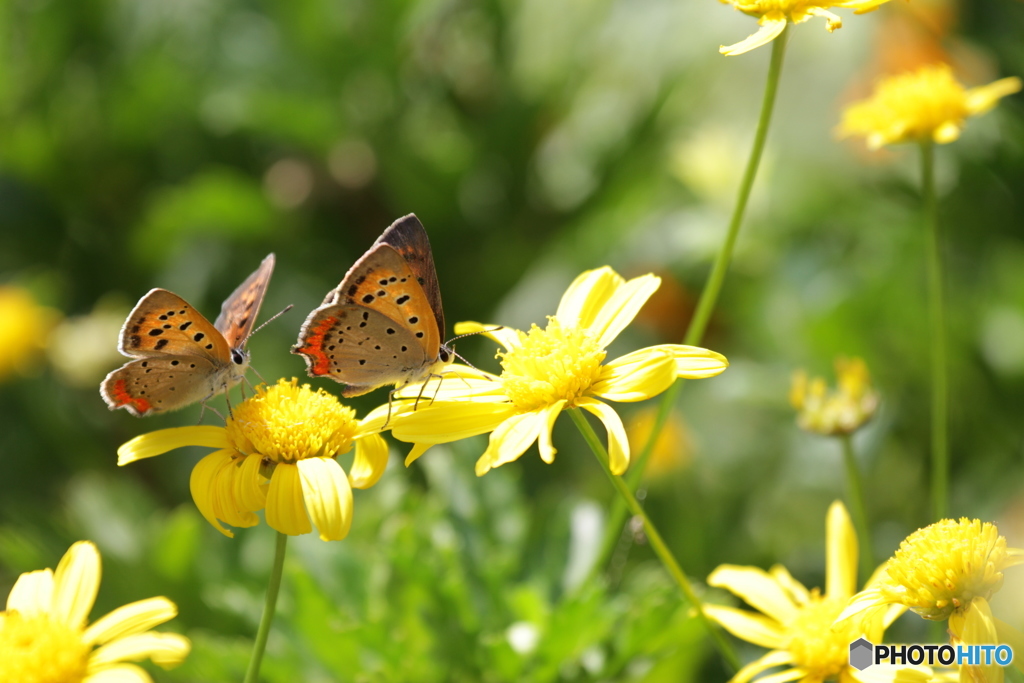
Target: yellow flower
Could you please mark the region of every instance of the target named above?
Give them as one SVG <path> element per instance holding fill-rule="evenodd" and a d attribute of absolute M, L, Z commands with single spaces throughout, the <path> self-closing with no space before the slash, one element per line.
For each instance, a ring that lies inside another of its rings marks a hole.
<path fill-rule="evenodd" d="M 197 463 L 190 480 L 192 495 L 201 513 L 216 528 L 229 537 L 234 535 L 220 524 L 219 519 L 234 527 L 249 527 L 259 523 L 255 512 L 265 508 L 267 524 L 281 533 L 297 535 L 311 532 L 311 519 L 322 540 L 341 540 L 350 529 L 353 505 L 351 487 L 367 488 L 375 484 L 387 465 L 388 447 L 378 433 L 379 423 L 355 420 L 355 412 L 322 390 L 312 391 L 309 386 L 282 379 L 272 387 L 259 386 L 256 394 L 234 408 L 224 427 L 200 426 L 164 429 L 142 435 L 122 445 L 118 450 L 119 466 L 185 446 L 204 446 L 218 449 Z M 350 451 L 354 443 L 356 451 L 351 472 L 347 475 L 336 458 Z"/>
<path fill-rule="evenodd" d="M 948 620 L 951 633 L 958 638 L 964 633 L 964 626 L 978 599 L 988 600 L 1002 586 L 1004 569 L 1024 563 L 1024 549 L 1007 548 L 1005 537 L 999 535 L 995 524 L 962 518 L 958 521 L 945 519 L 914 532 L 903 541 L 893 557 L 887 563 L 877 585 L 854 596 L 839 619 L 845 619 L 864 611 L 873 612 L 893 604 L 903 605 L 928 620 Z"/>
<path fill-rule="evenodd" d="M 729 56 L 739 55 L 769 43 L 780 35 L 790 21 L 796 24 L 805 22 L 815 15 L 826 19 L 826 28 L 830 32 L 842 27 L 842 18 L 827 10 L 832 7 L 853 9 L 855 14 L 862 14 L 873 10 L 889 0 L 719 0 L 725 4 L 730 4 L 740 11 L 758 18 L 760 29 L 746 39 L 733 45 L 720 47 L 720 53 Z"/>
<path fill-rule="evenodd" d="M 744 667 L 731 679 L 731 683 L 746 683 L 771 668 L 782 666 L 790 667 L 763 679 L 775 681 L 799 680 L 808 683 L 836 680 L 846 683 L 857 680 L 857 672 L 849 666 L 849 644 L 860 637 L 879 644 L 885 630 L 904 609 L 899 607 L 861 619 L 851 620 L 835 630 L 832 624 L 855 592 L 858 554 L 856 535 L 845 507 L 838 500 L 829 507 L 826 523 L 826 589 L 823 596 L 818 589 L 809 591 L 780 566 L 774 566 L 769 573 L 755 567 L 719 566 L 708 578 L 709 585 L 728 589 L 760 612 L 705 604 L 705 614 L 736 636 L 772 651 Z"/>
<path fill-rule="evenodd" d="M 839 387 L 835 392 L 828 393 L 824 378 L 816 377 L 810 380 L 802 369 L 794 374 L 790 395 L 791 404 L 798 411 L 797 423 L 804 430 L 824 435 L 840 435 L 852 433 L 869 421 L 877 409 L 878 395 L 870 388 L 870 379 L 866 364 L 859 358 L 848 359 L 840 358 L 834 363 Z"/>
<path fill-rule="evenodd" d="M 46 347 L 51 329 L 61 316 L 57 311 L 39 305 L 27 291 L 15 286 L 1 286 L 0 291 L 0 382 L 16 373 L 23 373 L 30 369 L 37 355 Z"/>
<path fill-rule="evenodd" d="M 993 108 L 1000 99 L 1019 91 L 1022 86 L 1021 79 L 1016 77 L 1005 78 L 983 86 L 967 89 L 955 80 L 949 65 L 937 64 L 880 80 L 871 98 L 850 105 L 845 111 L 838 132 L 841 137 L 857 135 L 864 136 L 869 148 L 876 149 L 884 145 L 905 142 L 923 142 L 948 143 L 957 139 L 968 117 L 982 114 Z"/>
<path fill-rule="evenodd" d="M 150 659 L 164 669 L 177 665 L 188 655 L 191 646 L 188 639 L 178 634 L 155 632 L 148 629 L 176 617 L 178 608 L 165 597 L 137 601 L 116 609 L 90 625 L 86 622 L 97 595 L 101 572 L 99 552 L 91 542 L 84 541 L 73 544 L 54 571 L 47 569 L 21 574 L 7 599 L 7 610 L 0 615 L 0 681 L 16 683 L 146 683 L 153 680 L 143 669 L 129 662 Z"/>
<path fill-rule="evenodd" d="M 645 479 L 658 480 L 675 471 L 687 467 L 692 459 L 693 446 L 690 432 L 685 421 L 677 412 L 672 410 L 656 440 L 644 471 Z M 656 422 L 658 407 L 651 406 L 635 413 L 627 424 L 627 433 L 632 453 L 639 451 L 647 444 Z"/>
<path fill-rule="evenodd" d="M 625 430 L 617 412 L 598 398 L 623 402 L 644 400 L 665 391 L 678 377 L 703 378 L 720 374 L 728 365 L 721 354 L 695 347 L 667 344 L 640 349 L 605 364 L 606 347 L 620 334 L 658 287 L 661 280 L 650 274 L 627 281 L 607 266 L 580 274 L 564 294 L 555 315 L 550 317 L 545 328 L 533 326 L 528 332 L 464 322 L 456 326 L 456 333 L 482 332 L 506 347 L 498 356 L 504 371 L 499 377 L 461 366 L 450 367 L 449 372 L 460 376 L 443 383 L 432 403 L 406 401 L 396 406 L 391 432 L 399 439 L 416 443 L 407 460 L 407 465 L 432 445 L 490 432 L 490 444 L 475 466 L 478 475 L 517 459 L 536 441 L 543 461 L 551 463 L 556 453 L 551 437 L 551 429 L 561 410 L 581 408 L 597 416 L 608 430 L 610 467 L 618 475 L 627 469 L 630 453 Z M 411 396 L 415 390 L 405 389 L 400 395 Z M 371 414 L 378 416 L 385 406 Z"/>

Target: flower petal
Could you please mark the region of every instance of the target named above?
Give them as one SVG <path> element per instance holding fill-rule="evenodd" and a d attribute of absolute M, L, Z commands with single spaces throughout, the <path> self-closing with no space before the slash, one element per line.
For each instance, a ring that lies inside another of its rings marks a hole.
<path fill-rule="evenodd" d="M 706 349 L 692 346 L 669 344 L 649 348 L 664 349 L 673 354 L 677 362 L 677 373 L 678 377 L 689 379 L 701 379 L 716 376 L 728 368 L 728 361 L 722 354 Z"/>
<path fill-rule="evenodd" d="M 780 565 L 774 565 L 769 570 L 770 575 L 786 593 L 796 606 L 802 606 L 807 604 L 811 600 L 811 595 L 805 586 L 795 579 L 792 576 L 784 566 Z"/>
<path fill-rule="evenodd" d="M 856 534 L 846 509 L 841 502 L 835 501 L 830 506 L 827 516 L 826 543 L 826 596 L 847 600 L 856 593 L 858 551 Z"/>
<path fill-rule="evenodd" d="M 724 588 L 735 594 L 757 610 L 784 625 L 792 621 L 797 615 L 797 609 L 791 597 L 770 574 L 758 568 L 732 565 L 721 565 L 708 576 L 708 585 Z"/>
<path fill-rule="evenodd" d="M 570 327 L 574 326 L 590 328 L 601 310 L 619 288 L 624 284 L 625 280 L 607 265 L 600 268 L 584 272 L 573 281 L 561 298 L 555 317 L 564 325 Z"/>
<path fill-rule="evenodd" d="M 102 645 L 116 638 L 146 631 L 175 617 L 178 613 L 176 605 L 165 597 L 155 597 L 134 602 L 115 609 L 90 625 L 82 635 L 83 642 L 93 645 Z"/>
<path fill-rule="evenodd" d="M 200 446 L 221 449 L 229 447 L 225 428 L 216 426 L 203 425 L 163 429 L 140 435 L 121 445 L 118 450 L 118 467 L 138 460 L 156 456 L 178 448 L 189 446 Z"/>
<path fill-rule="evenodd" d="M 867 610 L 872 612 L 864 616 L 865 619 L 870 619 L 873 615 L 874 611 L 884 608 L 888 602 L 879 588 L 873 588 L 862 591 L 853 596 L 843 611 L 835 620 L 836 623 L 852 617 Z"/>
<path fill-rule="evenodd" d="M 661 393 L 670 387 L 675 380 L 677 363 L 674 357 L 664 351 L 648 348 L 631 353 L 602 366 L 600 378 L 591 387 L 588 392 L 605 399 L 620 402 L 630 402 L 644 400 Z"/>
<path fill-rule="evenodd" d="M 630 324 L 643 306 L 659 287 L 661 282 L 660 278 L 652 274 L 647 274 L 630 280 L 618 287 L 609 300 L 602 306 L 595 319 L 588 327 L 597 338 L 600 346 L 605 348 Z"/>
<path fill-rule="evenodd" d="M 294 464 L 278 463 L 271 477 L 265 516 L 267 524 L 277 531 L 289 535 L 299 535 L 308 533 L 312 530 L 303 499 L 303 486 L 298 468 Z"/>
<path fill-rule="evenodd" d="M 608 436 L 608 444 L 609 466 L 613 474 L 620 475 L 624 473 L 628 467 L 630 458 L 630 449 L 627 435 L 621 419 L 613 408 L 599 401 L 586 397 L 582 397 L 576 401 L 577 406 L 597 416 L 605 426 Z"/>
<path fill-rule="evenodd" d="M 235 474 L 234 479 L 235 488 L 234 499 L 240 509 L 249 512 L 261 510 L 265 507 L 266 503 L 268 484 L 261 472 L 262 458 L 257 452 L 245 457 L 241 465 Z"/>
<path fill-rule="evenodd" d="M 82 683 L 153 683 L 152 679 L 146 671 L 137 665 L 122 663 L 88 675 L 83 679 Z"/>
<path fill-rule="evenodd" d="M 1022 80 L 1016 76 L 1001 79 L 989 84 L 969 89 L 966 93 L 966 106 L 970 115 L 977 115 L 992 109 L 998 102 L 1002 98 L 1020 91 L 1022 87 Z"/>
<path fill-rule="evenodd" d="M 394 420 L 391 432 L 398 440 L 428 444 L 446 443 L 493 431 L 507 419 L 515 414 L 516 408 L 510 403 L 481 403 L 474 401 L 452 401 L 423 406 L 415 412 Z"/>
<path fill-rule="evenodd" d="M 490 396 L 492 400 L 508 400 L 502 390 L 503 386 L 499 377 L 484 371 L 459 364 L 454 364 L 446 367 L 441 373 L 440 378 L 433 378 L 426 384 L 413 384 L 395 391 L 395 397 L 401 399 L 413 399 L 407 403 L 417 401 L 419 405 L 413 404 L 408 412 L 438 401 L 464 400 L 470 398 L 477 400 Z"/>
<path fill-rule="evenodd" d="M 786 644 L 785 631 L 778 622 L 761 614 L 724 606 L 704 604 L 704 610 L 705 614 L 735 636 L 747 641 L 767 648 L 778 649 L 784 648 Z"/>
<path fill-rule="evenodd" d="M 166 668 L 180 664 L 188 654 L 191 648 L 191 642 L 185 637 L 175 633 L 163 633 L 150 631 L 119 638 L 104 645 L 93 652 L 89 661 L 89 674 L 96 673 L 111 665 L 126 661 L 139 661 L 150 658 L 156 665 Z"/>
<path fill-rule="evenodd" d="M 190 478 L 190 488 L 193 499 L 200 512 L 206 520 L 220 532 L 229 537 L 233 537 L 233 532 L 224 528 L 218 520 L 216 513 L 216 498 L 217 494 L 215 483 L 221 469 L 232 464 L 232 451 L 225 449 L 211 453 L 199 461 L 193 469 Z"/>
<path fill-rule="evenodd" d="M 373 486 L 379 479 L 387 467 L 389 456 L 389 450 L 386 442 L 379 434 L 371 434 L 355 440 L 356 450 L 353 463 L 348 476 L 353 487 L 363 489 Z"/>
<path fill-rule="evenodd" d="M 1018 657 L 1015 653 L 1024 652 L 1024 633 L 1010 625 L 998 619 L 993 617 L 993 621 L 996 629 L 998 643 L 1009 645 L 1014 653 L 1013 666 L 1021 671 L 1024 671 L 1024 657 Z"/>
<path fill-rule="evenodd" d="M 794 680 L 801 679 L 810 683 L 815 683 L 821 678 L 809 676 L 807 670 L 795 666 L 794 668 L 759 678 L 757 683 L 787 683 Z"/>
<path fill-rule="evenodd" d="M 538 437 L 538 445 L 541 458 L 545 463 L 549 464 L 553 463 L 555 455 L 557 451 L 552 442 L 552 431 L 554 423 L 566 404 L 566 400 L 562 399 L 549 406 L 542 408 L 540 411 L 547 424 L 541 428 Z"/>
<path fill-rule="evenodd" d="M 52 612 L 54 592 L 54 577 L 52 569 L 45 569 L 22 573 L 16 581 L 9 595 L 6 606 L 7 610 L 19 612 L 24 615 L 29 616 L 41 614 L 48 614 Z"/>
<path fill-rule="evenodd" d="M 454 329 L 455 334 L 460 336 L 474 334 L 478 333 L 499 343 L 507 350 L 509 350 L 519 345 L 519 332 L 512 328 L 497 325 L 485 324 L 473 321 L 463 321 L 455 324 Z"/>
<path fill-rule="evenodd" d="M 766 15 L 760 21 L 760 26 L 759 30 L 741 42 L 728 46 L 720 46 L 720 53 L 727 56 L 736 56 L 765 45 L 779 36 L 786 27 L 787 21 L 786 17 L 769 19 Z"/>
<path fill-rule="evenodd" d="M 54 573 L 53 603 L 51 613 L 53 617 L 73 628 L 83 628 L 92 609 L 98 592 L 101 574 L 100 555 L 95 545 L 87 541 L 80 541 L 71 546 L 58 565 Z"/>
<path fill-rule="evenodd" d="M 352 490 L 348 477 L 339 463 L 332 458 L 308 458 L 297 461 L 296 466 L 300 475 L 302 494 L 308 515 L 319 532 L 320 539 L 325 541 L 340 540 L 347 536 L 351 526 L 353 506 Z"/>
<path fill-rule="evenodd" d="M 788 651 L 782 650 L 773 650 L 757 660 L 746 665 L 731 679 L 729 683 L 745 683 L 755 677 L 762 672 L 773 667 L 791 663 L 792 661 L 792 655 Z"/>
<path fill-rule="evenodd" d="M 491 469 L 516 460 L 537 440 L 540 432 L 547 424 L 547 415 L 539 410 L 510 416 L 492 431 L 487 449 L 478 460 L 475 469 L 477 476 L 483 476 Z"/>
<path fill-rule="evenodd" d="M 416 443 L 407 455 L 404 463 L 407 468 L 410 464 L 416 460 L 430 448 L 435 444 Z"/>

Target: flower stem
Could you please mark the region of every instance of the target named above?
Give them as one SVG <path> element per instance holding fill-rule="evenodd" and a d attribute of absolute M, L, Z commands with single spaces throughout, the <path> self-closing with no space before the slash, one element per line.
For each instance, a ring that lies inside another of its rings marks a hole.
<path fill-rule="evenodd" d="M 932 399 L 931 403 L 932 421 L 932 439 L 931 450 L 932 466 L 931 489 L 934 522 L 948 516 L 949 461 L 948 438 L 948 383 L 946 361 L 945 318 L 943 287 L 943 275 L 937 207 L 934 179 L 934 143 L 925 140 L 921 145 L 921 173 L 923 208 L 927 234 L 927 244 L 926 248 L 929 320 L 929 332 L 931 348 Z"/>
<path fill-rule="evenodd" d="M 288 535 L 278 532 L 276 542 L 274 561 L 267 588 L 263 613 L 261 618 L 248 668 L 243 683 L 257 683 L 261 664 L 275 610 L 282 577 L 284 561 Z"/>
<path fill-rule="evenodd" d="M 726 235 L 709 274 L 683 342 L 688 345 L 700 345 L 725 279 L 763 153 L 775 103 L 789 31 L 788 26 L 772 43 L 772 50 L 759 119 L 751 151 L 739 188 L 736 201 Z M 636 490 L 645 467 L 685 380 L 677 380 L 662 396 L 651 433 L 627 475 L 630 490 Z M 618 500 L 610 515 L 610 521 L 595 568 L 603 567 L 615 546 L 625 520 L 626 506 Z"/>
<path fill-rule="evenodd" d="M 739 659 L 728 641 L 723 634 L 704 613 L 702 602 L 693 590 L 692 586 L 658 531 L 623 479 L 613 474 L 610 468 L 608 455 L 599 438 L 586 418 L 578 408 L 567 411 L 631 513 L 643 520 L 644 530 L 652 548 L 674 580 L 704 626 L 712 637 L 714 644 L 733 672 L 738 671 L 740 667 Z"/>
<path fill-rule="evenodd" d="M 842 444 L 846 475 L 849 492 L 849 499 L 850 507 L 858 533 L 860 550 L 861 580 L 858 585 L 866 581 L 871 575 L 875 568 L 870 530 L 866 510 L 860 473 L 856 462 L 851 435 L 845 434 L 840 437 Z"/>

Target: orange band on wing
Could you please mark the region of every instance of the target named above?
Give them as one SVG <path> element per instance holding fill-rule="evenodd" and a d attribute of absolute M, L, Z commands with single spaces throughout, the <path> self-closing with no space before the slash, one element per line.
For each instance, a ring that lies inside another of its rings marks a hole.
<path fill-rule="evenodd" d="M 141 397 L 134 397 L 130 395 L 125 386 L 125 379 L 115 381 L 113 388 L 113 397 L 117 407 L 131 405 L 138 413 L 143 414 L 150 410 L 152 406 L 149 401 Z"/>
<path fill-rule="evenodd" d="M 336 317 L 328 317 L 321 321 L 306 334 L 306 345 L 296 351 L 308 355 L 313 361 L 310 365 L 309 370 L 312 374 L 319 375 L 330 374 L 330 362 L 323 348 L 325 335 L 339 322 Z"/>

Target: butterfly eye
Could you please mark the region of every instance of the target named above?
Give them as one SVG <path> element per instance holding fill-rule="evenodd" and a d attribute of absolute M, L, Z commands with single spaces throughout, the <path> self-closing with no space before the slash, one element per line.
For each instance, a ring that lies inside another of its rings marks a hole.
<path fill-rule="evenodd" d="M 450 359 L 450 355 L 448 350 L 442 345 L 439 351 L 438 356 L 441 362 L 447 363 Z"/>
<path fill-rule="evenodd" d="M 245 363 L 246 359 L 246 354 L 242 350 L 238 349 L 231 349 L 231 356 L 232 362 L 237 365 L 241 365 Z"/>

